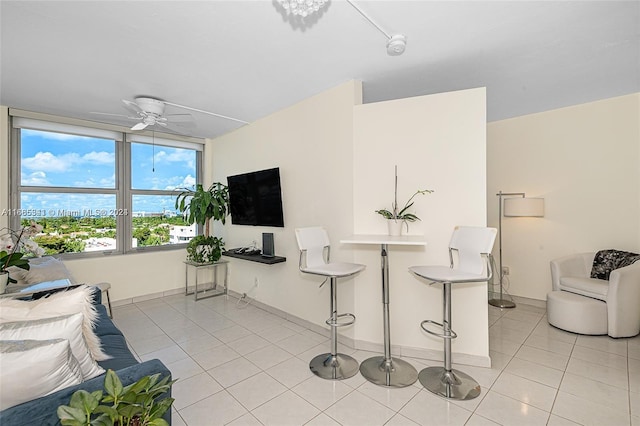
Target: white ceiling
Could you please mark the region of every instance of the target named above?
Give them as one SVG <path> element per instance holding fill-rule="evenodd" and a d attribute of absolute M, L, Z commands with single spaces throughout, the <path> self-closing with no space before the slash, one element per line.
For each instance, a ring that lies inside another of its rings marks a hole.
<path fill-rule="evenodd" d="M 251 122 L 346 81 L 356 79 L 363 81 L 365 103 L 483 86 L 487 87 L 488 121 L 492 121 L 640 91 L 640 1 L 468 1 L 353 1 L 389 34 L 402 33 L 409 39 L 403 56 L 391 57 L 386 54 L 386 38 L 345 1 L 333 0 L 323 12 L 305 21 L 288 18 L 276 1 L 0 1 L 1 34 L 0 104 L 10 107 L 96 121 L 133 125 L 130 121 L 95 115 L 92 111 L 126 115 L 121 100 L 146 95 Z M 213 137 L 236 129 L 240 124 L 192 111 L 197 126 L 185 131 L 195 137 Z M 166 113 L 186 112 L 174 107 L 167 107 Z"/>

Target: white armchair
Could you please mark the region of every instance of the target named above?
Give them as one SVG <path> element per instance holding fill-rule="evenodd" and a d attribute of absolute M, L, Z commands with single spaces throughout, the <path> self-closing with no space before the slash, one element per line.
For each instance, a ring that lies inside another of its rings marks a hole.
<path fill-rule="evenodd" d="M 570 255 L 551 261 L 552 292 L 547 295 L 548 320 L 550 324 L 569 331 L 587 334 L 607 334 L 612 337 L 631 337 L 640 333 L 640 260 L 629 266 L 613 270 L 608 281 L 600 279 L 590 278 L 595 252 Z"/>

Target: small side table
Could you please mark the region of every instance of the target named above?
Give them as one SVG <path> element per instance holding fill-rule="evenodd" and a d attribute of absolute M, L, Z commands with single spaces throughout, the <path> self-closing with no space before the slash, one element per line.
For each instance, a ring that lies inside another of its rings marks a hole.
<path fill-rule="evenodd" d="M 213 263 L 198 263 L 190 261 L 184 261 L 185 265 L 185 295 L 194 294 L 194 298 L 196 301 L 207 298 L 222 295 L 226 295 L 228 291 L 228 261 L 220 260 Z M 199 271 L 204 269 L 205 270 L 212 270 L 213 274 L 213 280 L 205 283 L 199 283 L 198 275 Z M 189 291 L 189 270 L 191 269 L 195 270 L 195 286 L 193 291 Z M 224 267 L 224 272 L 223 289 L 218 289 L 218 270 L 220 267 Z"/>

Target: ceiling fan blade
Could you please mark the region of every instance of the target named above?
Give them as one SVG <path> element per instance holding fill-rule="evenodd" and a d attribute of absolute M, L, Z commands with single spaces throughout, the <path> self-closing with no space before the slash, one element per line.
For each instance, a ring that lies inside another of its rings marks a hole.
<path fill-rule="evenodd" d="M 238 122 L 245 124 L 249 124 L 248 122 L 235 118 L 203 110 L 186 106 L 170 102 L 165 101 L 163 102 L 167 105 L 175 106 L 181 108 L 198 112 L 214 116 L 221 118 L 230 120 Z"/>
<path fill-rule="evenodd" d="M 125 108 L 137 114 L 144 113 L 144 110 L 141 109 L 137 104 L 137 103 L 124 99 L 122 101 L 124 104 Z"/>
<path fill-rule="evenodd" d="M 130 129 L 136 131 L 138 130 L 142 130 L 144 129 L 149 125 L 143 122 L 141 122 L 136 124 Z"/>
<path fill-rule="evenodd" d="M 190 134 L 186 133 L 176 126 L 175 124 L 168 123 L 164 125 L 166 128 L 175 133 L 185 136 L 191 136 Z M 181 126 L 183 125 L 179 124 L 180 127 L 183 127 Z"/>
<path fill-rule="evenodd" d="M 176 123 L 179 122 L 184 122 L 193 121 L 193 116 L 190 114 L 187 113 L 183 114 L 167 114 L 163 116 L 166 117 L 168 121 Z"/>
<path fill-rule="evenodd" d="M 135 117 L 129 116 L 122 114 L 117 114 L 101 112 L 88 112 L 91 114 L 102 115 L 109 116 L 126 118 L 127 119 L 137 120 L 141 119 L 139 117 Z"/>

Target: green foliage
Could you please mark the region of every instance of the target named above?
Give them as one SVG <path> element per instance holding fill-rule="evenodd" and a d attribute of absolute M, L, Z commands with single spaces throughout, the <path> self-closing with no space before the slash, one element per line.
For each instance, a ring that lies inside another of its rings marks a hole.
<path fill-rule="evenodd" d="M 173 398 L 157 399 L 163 394 L 169 390 L 175 380 L 169 382 L 169 376 L 161 379 L 159 374 L 144 377 L 131 385 L 123 386 L 119 378 L 113 370 L 108 370 L 105 376 L 104 387 L 104 392 L 99 390 L 91 393 L 84 390 L 78 390 L 72 395 L 69 405 L 62 405 L 58 407 L 57 414 L 62 426 L 129 426 L 133 425 L 150 426 L 168 426 L 168 422 L 161 418 L 174 402 Z"/>
<path fill-rule="evenodd" d="M 208 190 L 204 190 L 202 184 L 196 184 L 196 191 L 185 188 L 178 195 L 176 199 L 175 206 L 181 213 L 186 213 L 186 223 L 191 224 L 196 223 L 201 225 L 205 225 L 205 236 L 209 236 L 209 223 L 210 219 L 221 221 L 224 225 L 227 216 L 229 215 L 229 192 L 227 186 L 219 182 L 215 182 L 210 186 Z"/>
<path fill-rule="evenodd" d="M 224 249 L 224 242 L 222 238 L 210 236 L 210 237 L 199 235 L 190 240 L 187 246 L 187 260 L 199 263 L 212 263 L 218 261 L 220 258 Z"/>
<path fill-rule="evenodd" d="M 22 269 L 26 270 L 30 270 L 29 259 L 23 258 L 24 254 L 20 252 L 11 253 L 3 250 L 4 251 L 0 251 L 0 271 L 4 271 L 11 266 L 15 266 Z M 8 283 L 16 283 L 17 281 L 9 276 L 8 277 Z"/>
<path fill-rule="evenodd" d="M 393 212 L 385 209 L 378 210 L 374 211 L 387 219 L 392 219 L 404 221 L 409 222 L 414 222 L 421 219 L 412 213 L 408 213 L 407 210 L 413 206 L 414 202 L 411 202 L 416 195 L 421 194 L 421 195 L 428 194 L 433 192 L 433 190 L 418 190 L 412 195 L 402 209 L 398 212 L 398 206 L 396 202 L 393 203 Z"/>

